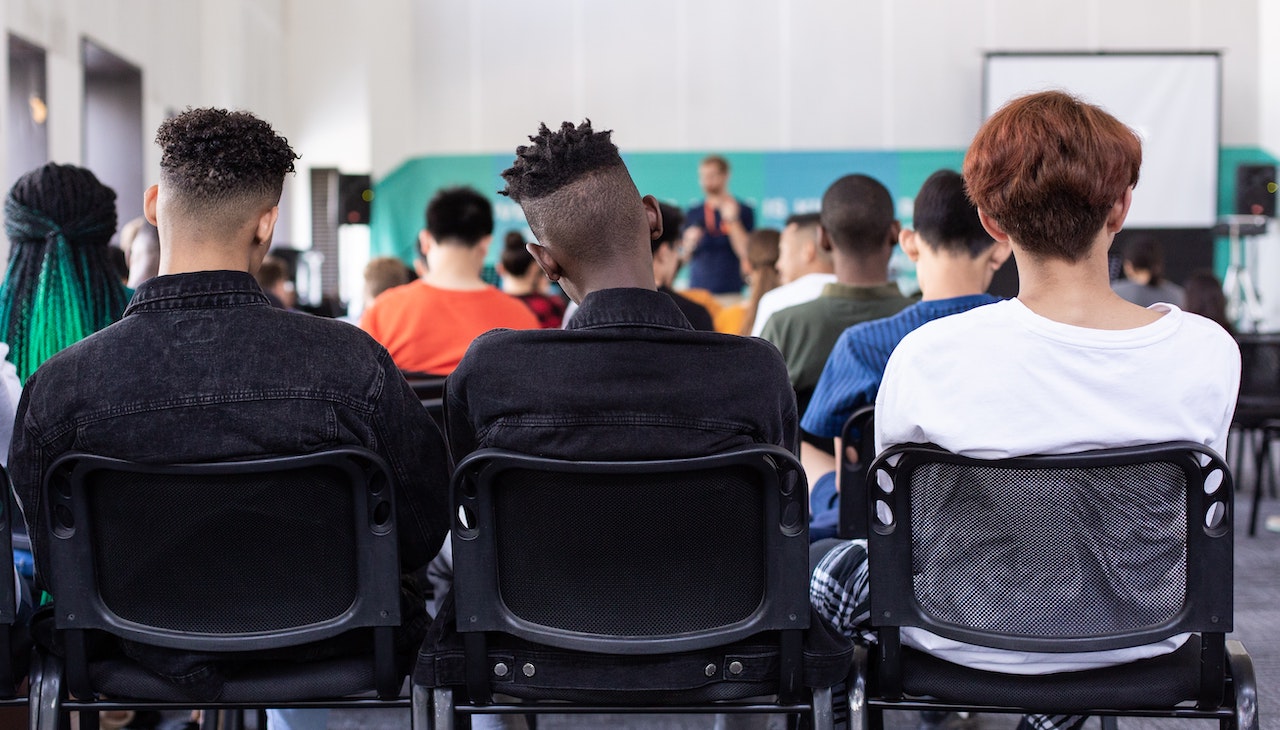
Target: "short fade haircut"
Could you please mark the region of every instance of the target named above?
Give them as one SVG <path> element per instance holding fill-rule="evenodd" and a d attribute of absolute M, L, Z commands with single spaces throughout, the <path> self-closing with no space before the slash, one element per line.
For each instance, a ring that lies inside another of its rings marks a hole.
<path fill-rule="evenodd" d="M 798 213 L 790 215 L 785 222 L 784 227 L 794 225 L 802 229 L 819 225 L 821 221 L 820 213 L 812 212 L 810 213 Z"/>
<path fill-rule="evenodd" d="M 982 225 L 976 208 L 966 195 L 963 177 L 955 171 L 944 169 L 935 172 L 923 184 L 915 200 L 913 218 L 913 227 L 933 250 L 958 254 L 963 253 L 972 258 L 976 258 L 991 247 L 994 241 Z"/>
<path fill-rule="evenodd" d="M 425 225 L 428 232 L 439 244 L 459 243 L 467 247 L 473 247 L 492 234 L 494 226 L 492 206 L 488 199 L 472 188 L 466 187 L 452 187 L 440 190 L 429 202 L 425 211 Z"/>
<path fill-rule="evenodd" d="M 681 237 L 681 231 L 685 218 L 684 214 L 678 207 L 665 203 L 659 203 L 659 209 L 661 214 L 663 226 L 663 232 L 658 238 L 651 241 L 651 249 L 655 254 L 662 244 L 669 244 L 674 248 Z"/>
<path fill-rule="evenodd" d="M 248 112 L 211 108 L 189 109 L 161 123 L 154 139 L 162 150 L 160 179 L 167 193 L 186 215 L 215 230 L 228 231 L 239 227 L 250 210 L 278 205 L 285 176 L 295 171 L 294 162 L 298 158 L 284 137 L 277 134 L 269 124 Z"/>
<path fill-rule="evenodd" d="M 822 199 L 820 217 L 821 224 L 835 248 L 846 255 L 858 258 L 881 252 L 885 246 L 895 222 L 893 200 L 887 188 L 874 178 L 859 173 L 838 178 L 825 192 Z"/>
<path fill-rule="evenodd" d="M 1140 139 L 1134 131 L 1102 109 L 1061 91 L 1047 91 L 1021 97 L 1006 104 L 980 127 L 965 157 L 963 171 L 970 199 L 1031 255 L 1076 262 L 1085 256 L 1113 206 L 1138 179 L 1142 155 Z"/>
<path fill-rule="evenodd" d="M 542 123 L 537 134 L 529 137 L 531 144 L 518 146 L 513 166 L 500 173 L 508 185 L 500 192 L 520 204 L 535 236 L 542 243 L 561 248 L 586 262 L 604 262 L 614 254 L 607 245 L 616 238 L 604 234 L 646 224 L 639 193 L 611 137 L 612 131 L 594 131 L 588 118 L 578 125 L 565 121 L 555 133 Z"/>
<path fill-rule="evenodd" d="M 717 167 L 722 174 L 729 174 L 730 170 L 730 166 L 728 161 L 724 156 L 714 154 L 704 157 L 698 166 L 707 166 L 709 165 Z"/>

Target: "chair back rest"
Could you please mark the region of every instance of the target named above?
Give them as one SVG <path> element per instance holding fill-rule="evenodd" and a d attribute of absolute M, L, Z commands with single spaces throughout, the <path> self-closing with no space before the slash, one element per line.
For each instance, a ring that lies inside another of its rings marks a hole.
<path fill-rule="evenodd" d="M 1270 406 L 1274 412 L 1280 404 L 1280 334 L 1244 334 L 1236 336 L 1240 348 L 1242 369 L 1239 396 L 1239 403 L 1246 408 L 1251 407 Z"/>
<path fill-rule="evenodd" d="M 838 536 L 844 539 L 863 539 L 867 538 L 866 479 L 868 468 L 875 456 L 874 419 L 875 408 L 873 404 L 859 409 L 852 414 L 843 427 L 841 453 L 836 454 L 840 480 Z M 857 459 L 850 458 L 850 448 L 856 450 Z"/>
<path fill-rule="evenodd" d="M 1014 651 L 1098 651 L 1147 644 L 1182 632 L 1228 632 L 1232 625 L 1232 480 L 1227 465 L 1211 450 L 1199 444 L 1182 442 L 1063 455 L 984 460 L 959 456 L 931 446 L 907 445 L 889 449 L 872 463 L 867 483 L 871 527 L 868 546 L 872 621 L 877 626 L 915 626 L 958 641 Z"/>
<path fill-rule="evenodd" d="M 424 402 L 443 398 L 446 376 L 435 375 L 406 371 L 401 372 L 417 397 Z"/>
<path fill-rule="evenodd" d="M 453 481 L 455 594 L 459 632 L 495 631 L 562 648 L 602 653 L 659 654 L 721 645 L 762 631 L 808 628 L 806 486 L 799 463 L 790 452 L 775 446 L 760 445 L 702 458 L 630 462 L 577 462 L 546 459 L 493 449 L 478 450 L 458 466 Z"/>
<path fill-rule="evenodd" d="M 48 471 L 42 500 L 50 528 L 51 588 L 56 598 L 56 627 L 61 630 L 99 629 L 132 640 L 162 647 L 206 651 L 260 650 L 311 642 L 361 627 L 399 624 L 399 568 L 392 485 L 387 466 L 376 454 L 359 448 L 343 448 L 306 455 L 214 463 L 166 465 L 136 463 L 73 452 L 58 459 Z"/>

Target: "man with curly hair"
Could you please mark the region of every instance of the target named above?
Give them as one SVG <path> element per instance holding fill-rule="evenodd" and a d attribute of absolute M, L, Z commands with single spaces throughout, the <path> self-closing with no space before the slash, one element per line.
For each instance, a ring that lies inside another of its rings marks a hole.
<path fill-rule="evenodd" d="M 382 346 L 351 325 L 272 308 L 253 277 L 272 243 L 283 179 L 294 170 L 295 152 L 267 123 L 248 113 L 195 108 L 162 123 L 155 139 L 162 149 L 160 182 L 146 190 L 143 201 L 146 218 L 160 230 L 160 275 L 140 285 L 120 321 L 53 356 L 31 376 L 19 406 L 9 468 L 32 535 L 38 575 L 50 578 L 46 518 L 40 504 L 40 487 L 52 462 L 66 451 L 87 448 L 103 456 L 153 463 L 210 462 L 307 453 L 346 445 L 370 448 L 387 460 L 394 475 L 401 569 L 406 574 L 422 567 L 436 554 L 448 528 L 447 457 L 440 434 Z M 235 666 L 211 657 L 135 645 L 120 647 L 127 656 L 199 696 L 217 697 L 222 682 L 234 676 Z M 181 557 L 160 551 L 136 556 L 138 574 L 174 569 Z M 416 612 L 405 613 L 404 650 L 416 648 L 426 623 L 419 599 Z M 332 647 L 306 647 L 309 657 Z"/>

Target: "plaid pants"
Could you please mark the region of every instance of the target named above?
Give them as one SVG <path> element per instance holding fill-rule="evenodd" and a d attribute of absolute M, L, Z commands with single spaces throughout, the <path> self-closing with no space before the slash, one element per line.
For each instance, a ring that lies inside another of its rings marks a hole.
<path fill-rule="evenodd" d="M 854 540 L 840 543 L 822 557 L 811 576 L 810 599 L 813 607 L 843 633 L 856 641 L 874 644 L 876 637 L 871 629 L 866 540 Z M 1054 715 L 1025 715 L 1018 730 L 1079 730 L 1084 724 L 1088 716 Z"/>

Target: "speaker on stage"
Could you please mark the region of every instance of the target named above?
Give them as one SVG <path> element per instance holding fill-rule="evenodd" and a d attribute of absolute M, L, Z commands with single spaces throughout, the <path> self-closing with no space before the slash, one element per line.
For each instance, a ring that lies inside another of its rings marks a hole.
<path fill-rule="evenodd" d="M 1236 171 L 1236 213 L 1240 215 L 1255 215 L 1274 217 L 1276 211 L 1277 169 L 1276 164 L 1240 164 Z"/>

